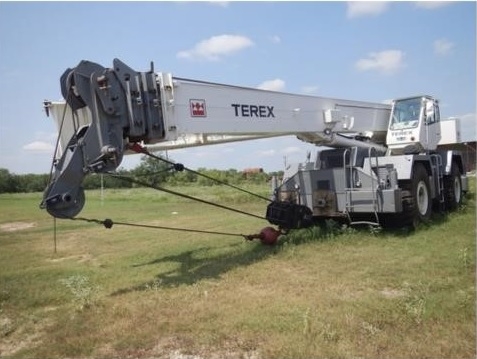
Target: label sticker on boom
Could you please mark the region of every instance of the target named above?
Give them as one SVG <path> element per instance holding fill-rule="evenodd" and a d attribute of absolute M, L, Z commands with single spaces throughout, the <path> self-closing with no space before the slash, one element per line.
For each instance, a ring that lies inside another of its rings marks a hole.
<path fill-rule="evenodd" d="M 262 105 L 237 104 L 230 104 L 234 109 L 235 117 L 246 117 L 269 118 L 275 118 L 274 112 L 274 106 Z"/>
<path fill-rule="evenodd" d="M 207 117 L 206 107 L 206 103 L 205 100 L 201 99 L 190 99 L 189 102 L 190 111 L 191 117 Z"/>

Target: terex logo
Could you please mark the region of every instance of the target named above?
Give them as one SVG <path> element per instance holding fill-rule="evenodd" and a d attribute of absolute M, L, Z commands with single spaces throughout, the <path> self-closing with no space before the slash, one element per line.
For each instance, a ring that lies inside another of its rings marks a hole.
<path fill-rule="evenodd" d="M 191 117 L 207 117 L 206 107 L 206 103 L 205 100 L 201 99 L 190 99 L 189 101 L 190 111 Z"/>
<path fill-rule="evenodd" d="M 268 118 L 270 117 L 275 118 L 273 111 L 275 106 L 254 105 L 240 104 L 230 104 L 234 109 L 236 117 L 251 117 Z"/>

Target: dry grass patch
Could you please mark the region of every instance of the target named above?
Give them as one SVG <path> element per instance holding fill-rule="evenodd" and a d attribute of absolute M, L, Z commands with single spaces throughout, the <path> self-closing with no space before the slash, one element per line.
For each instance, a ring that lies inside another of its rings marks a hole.
<path fill-rule="evenodd" d="M 9 223 L 5 223 L 0 225 L 0 230 L 6 232 L 11 232 L 18 231 L 34 227 L 37 224 L 34 222 L 11 222 Z"/>

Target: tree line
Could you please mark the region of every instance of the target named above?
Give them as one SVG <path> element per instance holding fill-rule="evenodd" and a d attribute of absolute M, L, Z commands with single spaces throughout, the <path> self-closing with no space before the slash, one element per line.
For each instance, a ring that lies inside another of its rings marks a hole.
<path fill-rule="evenodd" d="M 181 170 L 181 166 L 174 166 L 169 163 L 145 156 L 143 156 L 138 166 L 130 170 L 126 170 L 121 168 L 115 172 L 123 177 L 129 177 L 153 185 L 168 185 L 173 186 L 187 184 L 196 184 L 202 186 L 210 186 L 219 184 L 211 179 L 212 178 L 229 184 L 238 185 L 249 183 L 259 184 L 268 182 L 273 175 L 283 177 L 283 171 L 270 173 L 266 173 L 259 169 L 240 171 L 233 169 L 223 170 L 200 168 L 196 171 Z M 49 182 L 50 174 L 17 174 L 11 173 L 6 169 L 0 167 L 0 193 L 13 193 L 40 192 L 44 191 Z M 140 187 L 140 185 L 120 178 L 107 175 L 93 174 L 85 177 L 82 186 L 86 189 L 113 188 L 123 188 Z M 161 154 L 155 155 L 164 158 Z"/>

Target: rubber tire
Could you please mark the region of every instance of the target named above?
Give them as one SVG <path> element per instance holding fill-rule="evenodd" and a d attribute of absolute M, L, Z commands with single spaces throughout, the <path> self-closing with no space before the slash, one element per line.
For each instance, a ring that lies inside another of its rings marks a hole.
<path fill-rule="evenodd" d="M 461 176 L 460 170 L 456 162 L 452 162 L 451 174 L 444 179 L 444 192 L 446 207 L 449 210 L 456 210 L 460 205 L 462 201 L 463 195 L 462 187 Z"/>
<path fill-rule="evenodd" d="M 414 166 L 413 173 L 411 183 L 411 192 L 412 200 L 414 203 L 412 216 L 413 218 L 413 224 L 416 225 L 420 222 L 426 222 L 430 219 L 432 212 L 432 201 L 430 187 L 429 177 L 423 165 L 418 163 Z"/>
<path fill-rule="evenodd" d="M 420 222 L 426 222 L 430 219 L 432 212 L 432 200 L 430 197 L 430 184 L 427 172 L 422 164 L 416 163 L 413 169 L 413 174 L 411 180 L 399 182 L 399 185 L 402 190 L 401 198 L 402 204 L 402 212 L 398 213 L 394 213 L 384 214 L 380 216 L 384 226 L 388 228 L 403 228 L 407 227 L 414 230 Z M 425 210 L 419 210 L 419 199 L 418 192 L 419 188 L 421 191 L 427 189 L 427 205 Z"/>

